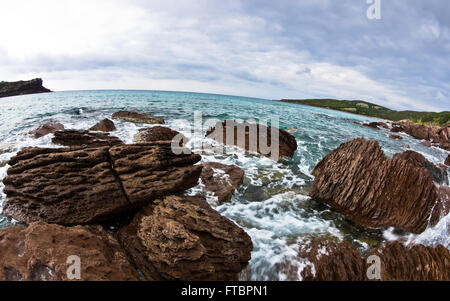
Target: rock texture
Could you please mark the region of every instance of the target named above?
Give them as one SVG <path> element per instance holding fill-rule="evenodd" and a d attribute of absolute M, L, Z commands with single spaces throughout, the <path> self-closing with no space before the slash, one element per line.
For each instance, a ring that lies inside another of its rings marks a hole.
<path fill-rule="evenodd" d="M 37 78 L 32 80 L 27 81 L 7 82 L 3 82 L 5 81 L 0 82 L 0 97 L 7 97 L 12 96 L 29 94 L 46 93 L 51 91 L 43 86 L 43 82 L 41 78 Z"/>
<path fill-rule="evenodd" d="M 437 184 L 443 184 L 448 185 L 448 175 L 446 169 L 440 168 L 436 166 L 432 163 L 427 160 L 424 156 L 414 151 L 407 151 L 400 154 L 397 154 L 393 157 L 400 158 L 407 161 L 412 164 L 416 167 L 422 168 L 426 170 Z"/>
<path fill-rule="evenodd" d="M 404 132 L 408 134 L 417 139 L 423 140 L 427 140 L 431 145 L 435 145 L 443 149 L 450 150 L 450 125 L 441 128 L 428 126 L 414 123 L 407 121 L 399 122 L 394 124 L 391 130 L 393 132 Z"/>
<path fill-rule="evenodd" d="M 65 146 L 76 147 L 94 147 L 109 146 L 118 145 L 123 143 L 120 139 L 114 136 L 110 136 L 109 134 L 105 133 L 92 132 L 83 130 L 63 130 L 61 131 L 56 131 L 52 140 L 53 143 Z"/>
<path fill-rule="evenodd" d="M 218 124 L 207 132 L 206 136 L 219 142 L 219 143 L 237 146 L 246 150 L 256 152 L 276 160 L 288 157 L 292 157 L 297 148 L 297 143 L 295 137 L 283 130 L 271 126 L 267 127 L 259 124 L 239 123 L 229 120 Z M 279 138 L 279 149 L 272 145 L 272 130 L 276 136 L 274 139 Z M 227 135 L 234 137 L 227 139 Z M 242 140 L 238 138 L 242 136 Z"/>
<path fill-rule="evenodd" d="M 442 205 L 442 211 L 441 215 L 443 216 L 447 216 L 450 212 L 450 187 L 446 186 L 439 186 L 438 189 L 438 193 L 440 201 L 441 199 Z"/>
<path fill-rule="evenodd" d="M 316 239 L 305 243 L 300 244 L 298 258 L 308 261 L 305 267 L 300 273 L 303 280 L 308 281 L 362 281 L 366 280 L 365 275 L 366 270 L 360 254 L 349 242 L 337 242 L 330 240 L 320 239 Z"/>
<path fill-rule="evenodd" d="M 9 161 L 8 175 L 3 181 L 7 198 L 3 205 L 3 214 L 22 222 L 28 223 L 36 221 L 67 225 L 86 224 L 103 221 L 147 204 L 157 198 L 179 192 L 197 185 L 202 166 L 192 166 L 202 158 L 198 155 L 175 155 L 171 151 L 169 142 L 152 144 L 76 149 L 54 149 L 28 148 L 21 151 Z"/>
<path fill-rule="evenodd" d="M 448 166 L 450 166 L 450 153 L 447 158 L 448 159 L 446 159 L 444 164 Z"/>
<path fill-rule="evenodd" d="M 203 198 L 197 197 L 183 197 L 172 196 L 156 201 L 137 214 L 130 225 L 120 230 L 119 237 L 122 244 L 132 257 L 138 267 L 148 280 L 231 280 L 236 279 L 236 275 L 249 263 L 252 246 L 251 239 L 243 230 L 211 208 Z"/>
<path fill-rule="evenodd" d="M 80 259 L 80 281 L 135 281 L 139 280 L 138 274 L 130 264 L 116 239 L 106 232 L 99 226 L 79 226 L 70 228 L 42 223 L 32 223 L 29 227 L 19 226 L 13 226 L 0 230 L 0 281 L 68 281 L 67 271 L 74 262 L 67 258 L 76 254 Z"/>
<path fill-rule="evenodd" d="M 127 122 L 129 122 L 141 124 L 164 124 L 165 122 L 163 118 L 161 117 L 157 117 L 150 114 L 146 114 L 128 111 L 118 111 L 112 115 L 112 119 L 118 119 Z"/>
<path fill-rule="evenodd" d="M 116 131 L 116 128 L 114 122 L 106 118 L 106 119 L 103 120 L 99 122 L 88 130 L 93 131 L 109 132 Z"/>
<path fill-rule="evenodd" d="M 316 200 L 325 202 L 358 224 L 373 228 L 396 227 L 415 233 L 421 233 L 430 225 L 436 224 L 439 218 L 441 206 L 434 183 L 428 172 L 400 158 L 385 159 L 383 152 L 377 141 L 370 141 L 360 138 L 343 144 L 324 158 L 315 168 L 313 172 L 316 178 L 309 195 Z"/>
<path fill-rule="evenodd" d="M 406 246 L 397 241 L 386 245 L 376 250 L 369 255 L 378 255 L 381 260 L 381 281 L 450 281 L 450 251 L 443 246 L 439 246 L 435 248 L 421 245 Z"/>
<path fill-rule="evenodd" d="M 40 126 L 36 129 L 28 133 L 37 139 L 47 135 L 55 133 L 57 131 L 64 130 L 64 125 L 60 124 L 62 123 L 50 122 L 48 122 Z"/>
<path fill-rule="evenodd" d="M 142 143 L 158 141 L 171 141 L 178 135 L 180 135 L 180 133 L 169 128 L 160 126 L 155 127 L 140 129 L 138 134 L 135 135 L 134 140 L 135 143 Z M 185 136 L 180 136 L 183 137 Z"/>
<path fill-rule="evenodd" d="M 402 137 L 398 135 L 389 135 L 389 138 L 395 140 L 403 140 L 403 137 Z"/>
<path fill-rule="evenodd" d="M 201 180 L 204 185 L 206 190 L 213 193 L 218 199 L 218 204 L 221 204 L 230 200 L 235 190 L 242 184 L 244 177 L 244 171 L 237 166 L 233 165 L 226 165 L 214 162 L 203 163 L 203 169 L 201 175 Z"/>

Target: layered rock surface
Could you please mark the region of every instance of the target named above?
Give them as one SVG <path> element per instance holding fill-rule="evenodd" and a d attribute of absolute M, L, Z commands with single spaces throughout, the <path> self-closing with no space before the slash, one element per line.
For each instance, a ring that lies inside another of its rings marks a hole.
<path fill-rule="evenodd" d="M 343 144 L 324 158 L 315 168 L 313 172 L 316 178 L 309 195 L 315 199 L 327 203 L 350 219 L 359 224 L 373 228 L 397 227 L 415 233 L 421 233 L 430 225 L 436 224 L 439 218 L 442 205 L 431 177 L 427 171 L 412 164 L 400 158 L 386 159 L 378 142 L 360 138 Z"/>
<path fill-rule="evenodd" d="M 217 123 L 216 126 L 209 130 L 206 135 L 209 138 L 213 139 L 218 142 L 224 144 L 237 146 L 248 151 L 257 152 L 267 157 L 277 160 L 288 157 L 292 157 L 297 149 L 297 143 L 295 137 L 283 130 L 270 126 L 268 127 L 260 124 L 240 123 L 228 120 L 221 123 Z M 272 145 L 272 140 L 274 141 L 278 140 L 278 145 Z"/>
<path fill-rule="evenodd" d="M 417 139 L 425 140 L 429 141 L 439 147 L 450 151 L 450 125 L 441 128 L 437 127 L 432 127 L 424 125 L 414 123 L 410 122 L 401 122 L 393 124 L 391 131 L 396 132 L 404 132 Z"/>
<path fill-rule="evenodd" d="M 153 144 L 131 145 L 78 149 L 60 149 L 28 148 L 21 151 L 9 161 L 8 175 L 3 181 L 7 198 L 3 205 L 3 215 L 27 223 L 38 221 L 67 225 L 92 223 L 106 220 L 123 213 L 147 204 L 156 198 L 182 191 L 196 185 L 201 172 L 202 166 L 192 166 L 202 158 L 198 155 L 176 155 L 171 152 L 170 142 Z"/>
<path fill-rule="evenodd" d="M 138 134 L 135 135 L 134 140 L 135 143 L 142 143 L 158 141 L 171 141 L 180 134 L 180 133 L 169 128 L 160 126 L 156 126 L 150 128 L 140 129 Z M 184 136 L 179 136 L 181 137 L 185 139 Z"/>
<path fill-rule="evenodd" d="M 69 268 L 74 263 L 69 256 L 78 256 L 80 260 L 80 280 L 85 281 L 137 281 L 140 277 L 128 261 L 126 256 L 116 239 L 106 232 L 99 226 L 78 226 L 70 228 L 61 226 L 42 223 L 32 223 L 29 227 L 19 226 L 13 226 L 0 230 L 0 281 L 62 281 L 73 280 L 68 278 L 68 274 L 73 275 Z"/>
<path fill-rule="evenodd" d="M 141 124 L 164 124 L 165 122 L 163 118 L 161 117 L 154 116 L 150 114 L 139 113 L 130 111 L 117 111 L 119 112 L 115 112 L 112 116 L 112 119 L 118 119 L 127 122 L 129 122 Z"/>
<path fill-rule="evenodd" d="M 236 275 L 249 263 L 252 246 L 251 239 L 241 228 L 212 209 L 202 197 L 185 197 L 171 196 L 156 201 L 137 214 L 130 225 L 122 229 L 119 233 L 119 239 L 148 280 L 231 280 L 236 279 Z"/>
<path fill-rule="evenodd" d="M 83 130 L 64 130 L 60 131 L 56 131 L 52 140 L 53 143 L 65 146 L 76 147 L 97 147 L 118 145 L 123 143 L 120 139 L 114 136 L 110 136 L 109 134 L 105 133 L 92 132 Z"/>
<path fill-rule="evenodd" d="M 233 165 L 226 165 L 214 162 L 208 162 L 203 164 L 203 169 L 201 175 L 201 180 L 204 185 L 206 190 L 213 193 L 218 199 L 218 204 L 221 204 L 230 200 L 235 190 L 242 184 L 244 177 L 244 171 L 237 166 Z"/>

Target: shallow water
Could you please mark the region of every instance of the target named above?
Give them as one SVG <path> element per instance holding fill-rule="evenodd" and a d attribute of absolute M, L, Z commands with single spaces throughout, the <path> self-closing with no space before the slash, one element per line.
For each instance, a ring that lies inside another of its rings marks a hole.
<path fill-rule="evenodd" d="M 217 206 L 213 196 L 208 195 L 208 200 L 215 209 L 244 228 L 252 238 L 254 249 L 249 267 L 241 276 L 241 280 L 289 280 L 300 279 L 299 270 L 308 263 L 296 258 L 299 243 L 308 238 L 320 236 L 347 240 L 363 252 L 388 240 L 406 238 L 411 241 L 433 246 L 440 244 L 450 248 L 450 221 L 448 216 L 443 218 L 437 226 L 418 236 L 407 233 L 398 234 L 394 229 L 370 230 L 353 224 L 327 206 L 310 199 L 307 195 L 313 180 L 311 173 L 314 167 L 324 156 L 342 143 L 357 137 L 378 140 L 388 157 L 406 150 L 404 145 L 410 145 L 411 149 L 420 152 L 433 163 L 443 163 L 448 153 L 438 148 L 428 148 L 420 145 L 420 141 L 403 134 L 404 141 L 388 139 L 389 133 L 384 130 L 377 131 L 353 124 L 354 121 L 374 121 L 374 119 L 341 112 L 258 99 L 206 94 L 145 91 L 76 91 L 22 96 L 0 99 L 0 167 L 19 150 L 26 146 L 60 147 L 51 143 L 51 135 L 36 140 L 26 136 L 27 132 L 50 120 L 61 122 L 66 128 L 87 129 L 104 118 L 110 118 L 112 113 L 122 109 L 148 112 L 165 118 L 168 126 L 181 132 L 190 139 L 188 146 L 195 148 L 203 138 L 188 131 L 181 120 L 194 121 L 194 111 L 202 112 L 204 121 L 209 118 L 226 119 L 267 119 L 278 117 L 282 129 L 296 127 L 295 136 L 299 147 L 293 158 L 281 163 L 276 163 L 267 158 L 255 155 L 249 155 L 238 149 L 229 146 L 225 155 L 203 154 L 202 162 L 213 161 L 241 166 L 246 172 L 244 183 L 233 196 L 231 202 Z M 118 131 L 113 133 L 127 143 L 132 143 L 133 137 L 143 126 L 115 121 Z M 204 191 L 201 184 L 185 193 L 194 194 Z M 12 222 L 0 215 L 0 228 L 8 225 Z M 0 205 L 5 199 L 2 182 L 0 183 Z M 0 179 L 4 178 L 8 165 L 4 165 L 0 170 Z"/>

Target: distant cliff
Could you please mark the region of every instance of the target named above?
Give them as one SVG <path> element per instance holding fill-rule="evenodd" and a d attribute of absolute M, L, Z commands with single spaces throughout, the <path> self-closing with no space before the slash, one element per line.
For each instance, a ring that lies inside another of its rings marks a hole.
<path fill-rule="evenodd" d="M 42 93 L 53 92 L 43 86 L 43 82 L 41 78 L 37 78 L 28 81 L 6 82 L 0 82 L 0 97 L 6 97 L 20 95 Z"/>

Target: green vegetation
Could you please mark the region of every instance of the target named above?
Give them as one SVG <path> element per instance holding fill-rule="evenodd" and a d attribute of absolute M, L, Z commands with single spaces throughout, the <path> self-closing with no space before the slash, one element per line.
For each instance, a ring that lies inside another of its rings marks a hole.
<path fill-rule="evenodd" d="M 450 111 L 440 112 L 441 113 L 429 112 L 407 111 L 396 111 L 369 102 L 357 100 L 352 101 L 346 100 L 324 99 L 315 99 L 293 100 L 283 99 L 282 102 L 292 103 L 317 107 L 343 111 L 366 116 L 379 118 L 393 121 L 408 120 L 416 123 L 444 126 L 450 123 Z"/>

